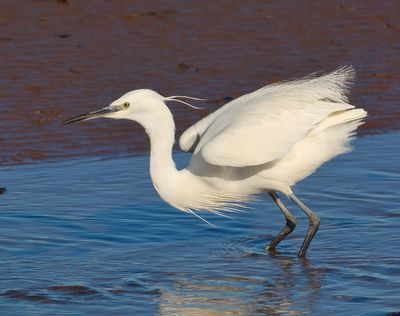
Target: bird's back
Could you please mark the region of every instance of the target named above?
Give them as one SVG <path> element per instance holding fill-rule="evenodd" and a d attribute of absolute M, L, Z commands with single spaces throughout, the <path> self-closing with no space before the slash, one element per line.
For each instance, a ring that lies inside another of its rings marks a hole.
<path fill-rule="evenodd" d="M 349 150 L 348 141 L 367 113 L 347 103 L 348 88 L 354 76 L 353 67 L 345 67 L 319 77 L 314 76 L 292 81 L 270 85 L 232 101 L 192 126 L 181 136 L 180 143 L 181 148 L 186 151 L 190 148 L 195 151 L 190 166 L 207 163 L 214 166 L 238 168 L 259 167 L 265 166 L 264 171 L 258 175 L 272 177 L 293 184 L 311 173 L 323 163 L 337 155 Z"/>

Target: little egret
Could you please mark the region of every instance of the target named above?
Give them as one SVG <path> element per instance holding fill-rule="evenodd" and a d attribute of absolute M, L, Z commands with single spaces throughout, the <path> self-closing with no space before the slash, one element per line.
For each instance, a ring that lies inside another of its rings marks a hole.
<path fill-rule="evenodd" d="M 196 211 L 205 210 L 221 215 L 239 210 L 257 194 L 268 193 L 286 218 L 286 224 L 266 249 L 272 251 L 296 227 L 296 220 L 276 192 L 280 192 L 287 196 L 305 212 L 309 219 L 309 229 L 297 256 L 304 257 L 312 239 L 319 228 L 320 218 L 298 198 L 293 194 L 292 186 L 315 171 L 322 164 L 336 156 L 350 150 L 349 141 L 367 113 L 362 109 L 357 109 L 348 102 L 347 96 L 351 82 L 354 76 L 354 70 L 350 65 L 320 76 L 312 75 L 301 79 L 272 84 L 233 100 L 199 121 L 184 132 L 179 141 L 180 148 L 184 151 L 193 153 L 189 165 L 178 171 L 172 157 L 172 150 L 175 139 L 175 126 L 172 114 L 165 103 L 169 100 L 189 104 L 181 99 L 197 99 L 183 96 L 165 97 L 154 91 L 146 89 L 130 91 L 104 108 L 97 111 L 90 112 L 65 120 L 65 124 L 102 117 L 133 120 L 143 126 L 149 137 L 151 146 L 150 155 L 150 174 L 154 187 L 163 199 L 176 208 L 199 217 Z"/>

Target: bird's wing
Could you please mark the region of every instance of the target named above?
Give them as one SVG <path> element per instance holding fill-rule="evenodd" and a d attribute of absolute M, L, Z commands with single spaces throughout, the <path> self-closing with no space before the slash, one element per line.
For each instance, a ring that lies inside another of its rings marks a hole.
<path fill-rule="evenodd" d="M 181 148 L 186 151 L 192 151 L 196 154 L 200 154 L 204 160 L 211 164 L 223 166 L 241 167 L 262 164 L 281 158 L 290 151 L 293 146 L 318 124 L 332 113 L 353 108 L 347 101 L 346 94 L 349 81 L 353 78 L 354 70 L 350 67 L 345 67 L 320 77 L 309 77 L 284 83 L 270 85 L 232 101 L 192 126 L 181 136 L 180 143 Z"/>
<path fill-rule="evenodd" d="M 210 125 L 212 124 L 222 111 L 229 104 L 227 104 L 216 111 L 210 114 L 199 121 L 195 124 L 190 127 L 180 136 L 179 141 L 179 146 L 182 151 L 189 152 L 194 152 L 202 136 Z"/>

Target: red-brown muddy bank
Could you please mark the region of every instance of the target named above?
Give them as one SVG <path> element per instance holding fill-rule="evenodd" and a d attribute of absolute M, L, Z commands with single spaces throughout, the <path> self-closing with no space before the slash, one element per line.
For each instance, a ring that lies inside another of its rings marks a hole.
<path fill-rule="evenodd" d="M 352 91 L 351 102 L 368 110 L 371 117 L 360 133 L 376 133 L 399 128 L 400 70 L 400 3 L 396 1 L 377 2 L 351 1 L 342 2 L 282 1 L 275 3 L 235 1 L 199 2 L 167 1 L 142 1 L 2 0 L 0 4 L 0 98 L 2 130 L 0 137 L 0 164 L 13 164 L 86 155 L 116 155 L 141 152 L 147 149 L 147 139 L 139 127 L 129 122 L 99 121 L 64 127 L 60 122 L 67 117 L 104 106 L 126 91 L 139 88 L 152 88 L 166 95 L 185 94 L 209 99 L 210 108 L 216 108 L 231 98 L 253 90 L 267 83 L 303 75 L 320 70 L 331 70 L 341 65 L 353 64 L 358 72 L 357 82 Z M 175 103 L 172 109 L 177 118 L 178 132 L 208 112 L 189 109 Z"/>

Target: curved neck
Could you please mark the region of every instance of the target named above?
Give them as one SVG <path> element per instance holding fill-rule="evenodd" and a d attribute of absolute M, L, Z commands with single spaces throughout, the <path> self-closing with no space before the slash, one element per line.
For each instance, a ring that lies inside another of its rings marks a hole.
<path fill-rule="evenodd" d="M 150 170 L 151 176 L 153 181 L 156 182 L 160 173 L 164 175 L 176 171 L 176 166 L 173 160 L 172 155 L 172 150 L 174 142 L 174 126 L 163 124 L 159 124 L 157 128 L 151 129 L 146 129 L 150 139 Z"/>
<path fill-rule="evenodd" d="M 172 157 L 172 150 L 175 139 L 175 124 L 171 113 L 164 103 L 163 108 L 154 118 L 153 116 L 151 120 L 147 119 L 144 127 L 150 139 L 150 173 L 153 184 L 160 196 L 167 200 L 168 200 L 167 196 L 170 189 L 176 181 L 178 172 Z"/>

